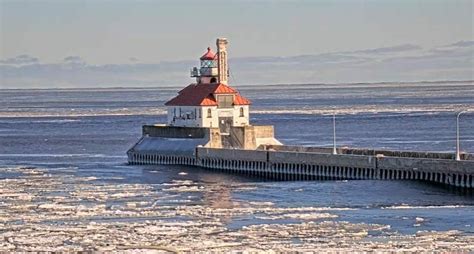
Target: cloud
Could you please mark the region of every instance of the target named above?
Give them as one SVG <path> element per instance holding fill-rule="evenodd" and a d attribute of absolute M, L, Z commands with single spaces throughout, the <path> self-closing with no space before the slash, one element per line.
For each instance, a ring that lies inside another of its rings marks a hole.
<path fill-rule="evenodd" d="M 451 44 L 445 46 L 452 47 L 470 47 L 474 46 L 474 41 L 458 41 L 458 42 Z"/>
<path fill-rule="evenodd" d="M 235 59 L 230 59 L 231 63 L 234 62 L 240 65 L 238 68 L 244 68 L 251 69 L 255 67 L 252 65 L 264 65 L 279 69 L 284 68 L 325 68 L 329 66 L 336 67 L 351 67 L 365 65 L 371 63 L 376 63 L 388 58 L 406 55 L 412 55 L 421 54 L 422 50 L 422 47 L 411 44 L 404 44 L 390 47 L 385 47 L 370 49 L 324 53 L 315 55 L 305 55 L 285 57 L 254 57 Z"/>
<path fill-rule="evenodd" d="M 86 64 L 86 62 L 79 56 L 68 56 L 63 59 L 63 63 L 64 62 L 68 64 Z"/>
<path fill-rule="evenodd" d="M 372 54 L 381 54 L 394 53 L 419 50 L 423 49 L 420 46 L 411 44 L 402 44 L 404 45 L 400 45 L 389 47 L 385 47 L 370 49 L 362 50 L 347 52 L 345 53 L 353 53 Z"/>
<path fill-rule="evenodd" d="M 378 48 L 324 53 L 322 54 L 281 57 L 282 56 L 269 56 L 236 58 L 230 57 L 229 62 L 231 74 L 230 83 L 240 85 L 286 83 L 344 83 L 390 81 L 451 80 L 473 80 L 473 63 L 474 46 L 472 42 L 462 41 L 446 45 L 424 49 L 418 45 L 406 44 Z M 189 69 L 199 64 L 196 56 L 196 60 L 153 63 L 143 63 L 132 58 L 128 64 L 112 64 L 98 65 L 88 64 L 81 56 L 67 56 L 61 63 L 48 64 L 0 65 L 1 82 L 10 88 L 31 87 L 96 87 L 119 86 L 182 86 L 194 81 L 189 76 Z"/>
<path fill-rule="evenodd" d="M 6 59 L 4 60 L 0 60 L 0 64 L 15 65 L 35 64 L 39 63 L 39 59 L 35 57 L 30 56 L 25 54 L 21 55 L 19 55 L 15 57 Z"/>

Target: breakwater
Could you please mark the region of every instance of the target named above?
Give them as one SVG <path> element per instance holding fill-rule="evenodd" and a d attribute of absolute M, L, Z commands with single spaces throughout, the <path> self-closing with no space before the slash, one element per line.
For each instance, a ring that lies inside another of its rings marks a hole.
<path fill-rule="evenodd" d="M 129 164 L 137 164 L 150 165 L 154 164 L 187 165 L 278 180 L 333 180 L 356 179 L 403 180 L 417 180 L 441 184 L 468 189 L 474 189 L 474 160 L 463 160 L 459 161 L 448 159 L 448 155 L 441 153 L 416 153 L 412 155 L 408 152 L 385 151 L 393 156 L 386 156 L 383 151 L 379 151 L 358 149 L 348 149 L 344 154 L 344 149 L 340 149 L 340 154 L 334 155 L 326 152 L 325 148 L 315 148 L 311 149 L 300 147 L 272 146 L 254 150 L 196 147 L 193 153 L 178 155 L 148 151 L 136 151 L 132 149 L 127 152 Z M 472 155 L 464 155 L 465 158 L 472 158 Z"/>

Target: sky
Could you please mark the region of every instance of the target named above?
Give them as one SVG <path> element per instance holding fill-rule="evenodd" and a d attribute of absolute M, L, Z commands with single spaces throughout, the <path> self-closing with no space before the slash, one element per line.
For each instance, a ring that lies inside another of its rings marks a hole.
<path fill-rule="evenodd" d="M 366 82 L 440 80 L 473 80 L 474 55 L 473 0 L 447 0 L 317 0 L 255 1 L 245 0 L 211 1 L 207 0 L 193 1 L 71 0 L 0 0 L 0 88 L 96 87 L 113 86 L 165 86 L 186 84 L 192 81 L 189 77 L 189 69 L 198 64 L 197 60 L 208 46 L 214 46 L 216 37 L 229 38 L 229 54 L 231 71 L 236 81 L 249 84 Z"/>

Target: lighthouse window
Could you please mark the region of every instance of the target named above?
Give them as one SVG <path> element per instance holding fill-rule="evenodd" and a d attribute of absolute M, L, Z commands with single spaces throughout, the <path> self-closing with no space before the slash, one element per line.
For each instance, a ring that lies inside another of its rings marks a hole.
<path fill-rule="evenodd" d="M 207 116 L 208 118 L 212 118 L 212 113 L 211 109 L 208 109 L 207 112 Z"/>
<path fill-rule="evenodd" d="M 229 108 L 233 107 L 233 95 L 220 95 L 217 97 L 218 103 L 218 107 L 221 108 Z"/>
<path fill-rule="evenodd" d="M 217 67 L 217 61 L 215 60 L 201 60 L 201 67 L 208 68 L 213 68 Z"/>
<path fill-rule="evenodd" d="M 242 106 L 240 109 L 240 117 L 244 117 L 244 109 Z"/>

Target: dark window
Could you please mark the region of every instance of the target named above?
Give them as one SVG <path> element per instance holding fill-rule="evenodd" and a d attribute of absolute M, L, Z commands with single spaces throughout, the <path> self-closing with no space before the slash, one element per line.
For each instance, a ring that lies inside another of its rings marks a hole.
<path fill-rule="evenodd" d="M 229 108 L 233 107 L 233 95 L 218 95 L 217 97 L 218 103 L 218 107 L 221 108 Z"/>
<path fill-rule="evenodd" d="M 207 118 L 212 118 L 212 113 L 211 109 L 208 109 L 207 112 Z"/>
<path fill-rule="evenodd" d="M 210 83 L 216 83 L 217 81 L 218 80 L 214 77 L 210 79 Z"/>
<path fill-rule="evenodd" d="M 240 117 L 244 117 L 244 109 L 242 106 L 240 109 Z"/>

